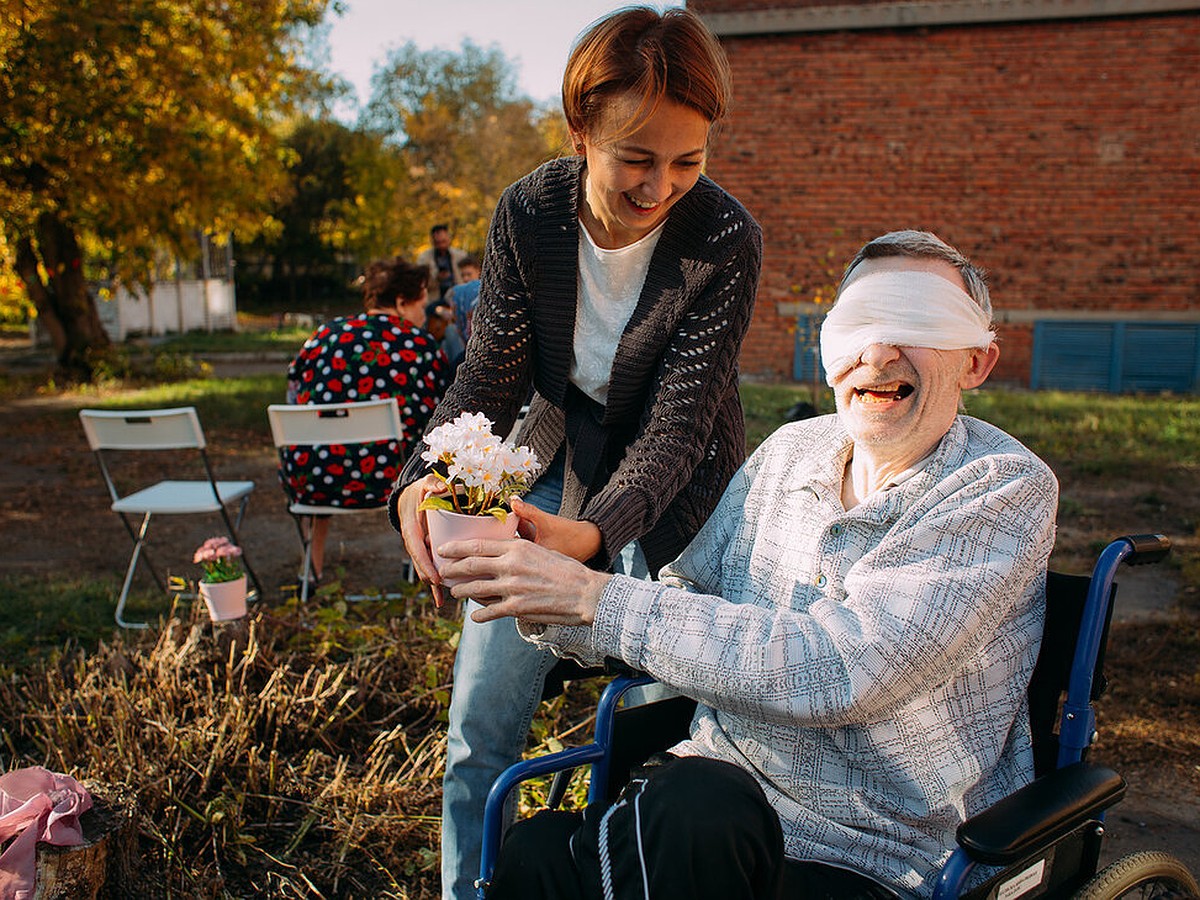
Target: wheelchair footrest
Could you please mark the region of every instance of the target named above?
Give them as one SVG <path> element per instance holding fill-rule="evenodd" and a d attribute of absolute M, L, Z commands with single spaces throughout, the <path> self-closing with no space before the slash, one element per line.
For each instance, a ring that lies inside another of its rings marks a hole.
<path fill-rule="evenodd" d="M 1120 775 L 1108 768 L 1084 763 L 1076 763 L 1050 773 L 1012 794 L 960 825 L 957 832 L 958 843 L 974 861 L 991 865 L 1007 865 L 1017 861 L 1039 846 L 1052 844 L 1119 801 L 1125 795 L 1126 783 Z"/>

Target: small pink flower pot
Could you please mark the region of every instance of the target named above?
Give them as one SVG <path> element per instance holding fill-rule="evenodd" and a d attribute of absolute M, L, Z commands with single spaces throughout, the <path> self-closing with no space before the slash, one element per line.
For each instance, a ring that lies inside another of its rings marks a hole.
<path fill-rule="evenodd" d="M 223 621 L 241 618 L 247 614 L 247 576 L 243 575 L 233 581 L 212 583 L 200 582 L 198 591 L 204 600 L 213 621 Z"/>
<path fill-rule="evenodd" d="M 517 534 L 518 517 L 510 513 L 504 521 L 490 515 L 474 516 L 436 509 L 427 510 L 427 519 L 430 543 L 434 562 L 440 571 L 446 560 L 435 551 L 438 546 L 453 540 L 489 539 L 496 540 L 513 539 Z M 447 579 L 442 583 L 447 587 L 453 587 L 464 579 Z"/>

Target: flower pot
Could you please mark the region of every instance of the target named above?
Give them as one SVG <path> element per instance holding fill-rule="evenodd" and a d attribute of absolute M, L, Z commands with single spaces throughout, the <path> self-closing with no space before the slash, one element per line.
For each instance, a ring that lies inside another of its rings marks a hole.
<path fill-rule="evenodd" d="M 240 618 L 247 614 L 247 576 L 243 575 L 234 580 L 225 582 L 200 582 L 199 591 L 207 606 L 212 621 L 222 621 Z"/>
<path fill-rule="evenodd" d="M 515 538 L 517 530 L 518 517 L 510 513 L 503 522 L 493 515 L 473 516 L 437 509 L 427 510 L 427 519 L 431 549 L 453 540 L 488 539 L 500 540 Z M 446 560 L 433 549 L 433 560 L 439 571 Z M 464 579 L 447 579 L 442 583 L 448 588 L 460 583 Z"/>

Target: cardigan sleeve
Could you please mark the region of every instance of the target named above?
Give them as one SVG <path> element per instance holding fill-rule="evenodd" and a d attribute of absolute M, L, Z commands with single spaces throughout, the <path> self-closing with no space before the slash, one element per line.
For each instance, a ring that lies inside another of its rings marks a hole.
<path fill-rule="evenodd" d="M 661 519 L 665 510 L 693 478 L 709 450 L 716 422 L 728 428 L 735 424 L 717 414 L 721 403 L 737 387 L 737 364 L 741 343 L 751 322 L 761 264 L 761 232 L 754 220 L 743 213 L 740 242 L 701 290 L 665 348 L 637 433 L 607 484 L 583 508 L 581 517 L 596 524 L 604 537 L 601 553 L 610 562 L 628 542 L 641 538 Z M 726 485 L 709 485 L 715 500 Z M 743 434 L 731 438 L 744 443 Z"/>

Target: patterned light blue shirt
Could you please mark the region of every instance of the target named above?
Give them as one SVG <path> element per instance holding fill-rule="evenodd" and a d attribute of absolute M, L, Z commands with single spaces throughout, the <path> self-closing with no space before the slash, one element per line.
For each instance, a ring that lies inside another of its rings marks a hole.
<path fill-rule="evenodd" d="M 929 896 L 936 871 L 950 853 L 957 824 L 1032 778 L 1026 691 L 1040 641 L 1044 612 L 1044 574 L 1053 542 L 1058 483 L 1047 466 L 1014 438 L 979 420 L 960 415 L 923 467 L 847 512 L 841 501 L 842 478 L 853 446 L 836 416 L 828 416 L 784 426 L 762 445 L 733 478 L 712 518 L 657 583 L 615 577 L 602 595 L 592 628 L 547 627 L 539 637 L 522 624 L 522 634 L 560 653 L 586 660 L 615 656 L 701 701 L 688 739 L 672 751 L 733 762 L 755 775 L 782 821 L 787 856 L 845 866 L 882 880 L 904 896 Z"/>

